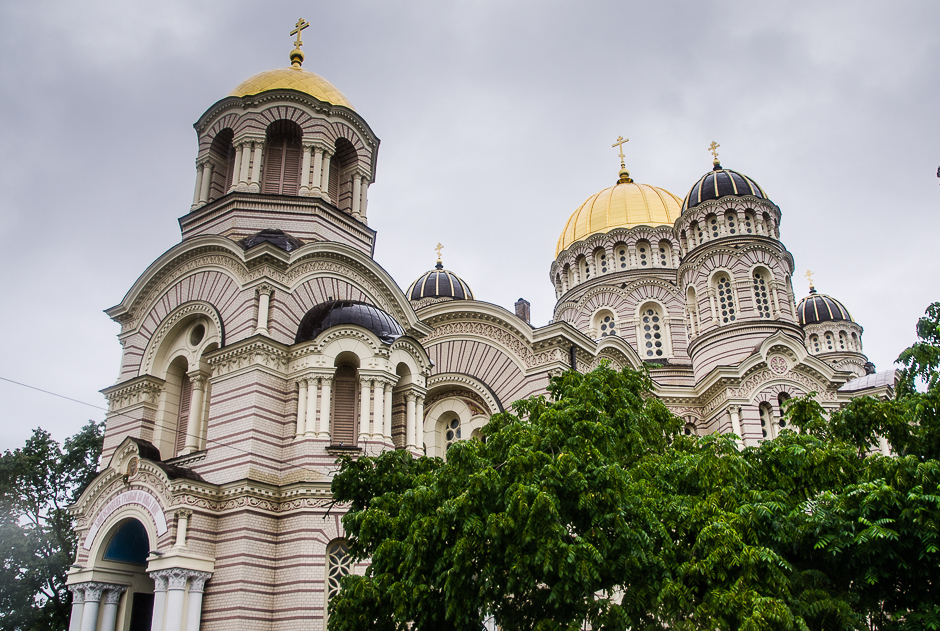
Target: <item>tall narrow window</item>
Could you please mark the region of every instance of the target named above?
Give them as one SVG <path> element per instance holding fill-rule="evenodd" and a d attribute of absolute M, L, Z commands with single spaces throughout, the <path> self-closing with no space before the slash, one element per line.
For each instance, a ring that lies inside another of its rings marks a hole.
<path fill-rule="evenodd" d="M 753 234 L 755 229 L 755 217 L 753 211 L 749 210 L 745 212 L 745 220 L 742 232 L 749 234 Z"/>
<path fill-rule="evenodd" d="M 620 243 L 614 247 L 616 261 L 615 268 L 623 269 L 627 269 L 629 266 L 627 245 Z"/>
<path fill-rule="evenodd" d="M 771 318 L 771 311 L 767 288 L 767 273 L 761 270 L 755 270 L 753 276 L 753 295 L 758 317 L 763 318 Z"/>
<path fill-rule="evenodd" d="M 356 369 L 351 366 L 345 365 L 337 368 L 335 373 L 333 401 L 331 439 L 333 445 L 354 446 L 356 442 L 357 431 L 356 424 L 358 396 L 358 382 Z"/>
<path fill-rule="evenodd" d="M 773 417 L 771 403 L 763 402 L 759 406 L 759 414 L 762 433 L 762 437 L 766 439 L 774 437 L 776 432 L 774 431 L 773 424 Z"/>
<path fill-rule="evenodd" d="M 825 334 L 826 350 L 830 352 L 834 350 L 834 343 L 833 336 L 831 332 L 826 332 Z"/>
<path fill-rule="evenodd" d="M 226 128 L 217 133 L 210 147 L 210 159 L 214 166 L 209 191 L 209 201 L 217 199 L 226 194 L 232 183 L 234 171 L 234 157 L 235 151 L 232 145 L 233 133 L 231 129 Z"/>
<path fill-rule="evenodd" d="M 637 254 L 638 262 L 641 267 L 648 267 L 651 259 L 651 247 L 649 243 L 645 241 L 641 241 L 637 243 Z"/>
<path fill-rule="evenodd" d="M 688 328 L 690 335 L 694 335 L 698 334 L 700 326 L 699 318 L 698 305 L 696 293 L 694 288 L 690 286 L 688 289 L 687 294 Z"/>
<path fill-rule="evenodd" d="M 644 305 L 640 311 L 639 329 L 640 353 L 647 359 L 654 359 L 670 356 L 670 351 L 668 341 L 668 335 L 666 329 L 661 306 L 652 302 Z"/>
<path fill-rule="evenodd" d="M 719 307 L 721 322 L 726 324 L 736 320 L 736 312 L 733 292 L 730 278 L 726 274 L 722 274 L 716 277 L 716 281 Z"/>
<path fill-rule="evenodd" d="M 182 377 L 180 396 L 179 412 L 177 424 L 176 449 L 177 455 L 185 448 L 188 428 L 188 421 L 190 410 L 190 406 L 192 395 L 192 383 L 188 374 L 184 373 Z"/>
<path fill-rule="evenodd" d="M 265 145 L 264 173 L 261 192 L 269 194 L 298 195 L 301 176 L 302 152 L 301 139 L 302 133 L 300 127 L 292 121 L 284 120 L 278 120 L 268 127 Z"/>
<path fill-rule="evenodd" d="M 598 339 L 609 336 L 617 335 L 617 324 L 614 315 L 611 311 L 605 309 L 598 312 L 594 317 L 594 324 L 595 334 Z"/>
<path fill-rule="evenodd" d="M 659 242 L 658 253 L 658 259 L 661 267 L 667 267 L 670 265 L 671 257 L 671 245 L 669 241 L 664 240 Z"/>
<path fill-rule="evenodd" d="M 839 350 L 843 351 L 847 350 L 847 334 L 843 331 L 839 331 Z"/>
<path fill-rule="evenodd" d="M 590 267 L 587 258 L 582 256 L 579 260 L 578 264 L 580 275 L 582 282 L 590 278 Z"/>
<path fill-rule="evenodd" d="M 814 334 L 810 336 L 810 342 L 811 350 L 813 354 L 818 354 L 820 351 L 820 346 L 819 339 L 818 335 Z"/>
<path fill-rule="evenodd" d="M 595 252 L 595 269 L 598 270 L 598 274 L 606 274 L 608 270 L 608 262 L 606 252 L 605 250 L 600 249 Z"/>
<path fill-rule="evenodd" d="M 732 212 L 728 212 L 725 217 L 725 223 L 729 234 L 736 234 L 737 230 L 737 216 Z"/>
<path fill-rule="evenodd" d="M 326 585 L 326 604 L 338 593 L 341 587 L 341 579 L 351 573 L 351 569 L 352 559 L 349 553 L 348 544 L 345 539 L 335 539 L 328 544 L 326 551 L 327 570 Z"/>
<path fill-rule="evenodd" d="M 778 396 L 778 406 L 780 415 L 778 421 L 778 425 L 781 430 L 787 427 L 787 422 L 784 417 L 785 411 L 785 406 L 786 402 L 790 399 L 790 395 L 785 392 L 781 392 Z"/>
<path fill-rule="evenodd" d="M 708 225 L 708 229 L 710 232 L 712 237 L 716 238 L 720 236 L 720 228 L 717 217 L 712 215 L 707 218 Z"/>

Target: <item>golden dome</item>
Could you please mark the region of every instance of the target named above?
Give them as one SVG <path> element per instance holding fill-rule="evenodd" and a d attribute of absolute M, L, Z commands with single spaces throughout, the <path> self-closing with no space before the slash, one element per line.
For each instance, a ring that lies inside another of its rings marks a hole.
<path fill-rule="evenodd" d="M 292 89 L 302 92 L 322 101 L 354 110 L 353 106 L 339 90 L 320 76 L 297 66 L 291 66 L 265 71 L 257 74 L 244 81 L 231 92 L 229 96 L 241 97 L 258 94 L 267 91 L 279 89 Z"/>
<path fill-rule="evenodd" d="M 672 225 L 680 215 L 682 200 L 664 189 L 644 184 L 635 183 L 623 171 L 617 184 L 590 197 L 572 214 L 559 238 L 556 250 L 556 256 L 572 244 L 593 234 L 605 233 L 615 228 L 630 228 L 641 225 L 657 226 Z"/>

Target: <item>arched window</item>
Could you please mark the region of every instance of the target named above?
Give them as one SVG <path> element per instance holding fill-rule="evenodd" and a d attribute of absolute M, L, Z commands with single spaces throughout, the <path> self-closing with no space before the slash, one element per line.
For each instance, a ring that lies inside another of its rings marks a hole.
<path fill-rule="evenodd" d="M 672 255 L 671 243 L 667 240 L 661 240 L 659 244 L 658 255 L 659 265 L 662 267 L 668 267 L 671 265 Z"/>
<path fill-rule="evenodd" d="M 324 605 L 324 611 L 328 611 L 326 606 L 329 602 L 341 589 L 341 579 L 351 573 L 352 558 L 349 553 L 348 542 L 344 539 L 334 539 L 327 545 L 326 552 L 326 597 Z"/>
<path fill-rule="evenodd" d="M 145 527 L 135 519 L 128 519 L 122 523 L 110 538 L 102 558 L 107 561 L 113 561 L 139 565 L 146 565 L 150 548 L 148 534 Z"/>
<path fill-rule="evenodd" d="M 301 142 L 302 132 L 298 124 L 288 120 L 277 120 L 267 128 L 265 144 L 264 171 L 262 179 L 262 192 L 268 194 L 297 195 L 299 191 L 303 153 Z"/>
<path fill-rule="evenodd" d="M 704 242 L 705 238 L 705 232 L 704 227 L 697 222 L 698 221 L 693 221 L 690 225 L 692 232 L 692 236 L 694 237 L 695 245 L 699 245 Z"/>
<path fill-rule="evenodd" d="M 824 336 L 826 345 L 826 350 L 830 352 L 834 350 L 834 341 L 833 336 L 831 332 L 826 332 Z"/>
<path fill-rule="evenodd" d="M 766 402 L 759 403 L 759 414 L 762 433 L 762 437 L 766 439 L 775 437 L 776 433 L 774 427 L 772 407 L 770 403 Z"/>
<path fill-rule="evenodd" d="M 598 275 L 602 274 L 606 274 L 608 271 L 608 262 L 606 252 L 604 249 L 597 249 L 594 253 L 595 263 L 595 267 Z"/>
<path fill-rule="evenodd" d="M 720 236 L 720 228 L 717 217 L 714 215 L 710 215 L 706 217 L 707 229 L 711 235 L 712 238 L 716 238 Z"/>
<path fill-rule="evenodd" d="M 226 128 L 218 133 L 213 140 L 209 152 L 213 167 L 209 196 L 210 201 L 221 197 L 226 194 L 233 183 L 234 171 L 234 160 L 235 150 L 232 144 L 233 134 L 232 129 Z"/>
<path fill-rule="evenodd" d="M 781 429 L 787 428 L 787 423 L 784 417 L 785 409 L 785 403 L 791 398 L 789 394 L 785 392 L 778 393 L 778 402 L 779 416 L 777 425 Z"/>
<path fill-rule="evenodd" d="M 444 414 L 439 420 L 440 430 L 442 432 L 444 440 L 443 439 L 445 453 L 456 442 L 462 439 L 461 421 L 458 415 L 454 413 Z"/>
<path fill-rule="evenodd" d="M 330 161 L 329 188 L 328 192 L 333 203 L 341 210 L 348 213 L 352 211 L 352 176 L 358 161 L 358 156 L 355 148 L 351 142 L 345 138 L 339 137 L 335 143 L 335 151 Z"/>
<path fill-rule="evenodd" d="M 636 247 L 638 263 L 640 267 L 649 267 L 652 253 L 650 244 L 646 241 L 638 241 Z"/>
<path fill-rule="evenodd" d="M 843 351 L 847 350 L 847 336 L 845 331 L 839 331 L 839 350 Z"/>
<path fill-rule="evenodd" d="M 640 310 L 638 337 L 641 356 L 645 359 L 653 359 L 671 356 L 668 331 L 665 321 L 662 307 L 658 303 L 650 302 L 643 305 Z"/>
<path fill-rule="evenodd" d="M 582 256 L 578 260 L 578 268 L 580 273 L 580 277 L 582 282 L 590 278 L 590 266 L 588 261 L 586 257 Z"/>
<path fill-rule="evenodd" d="M 860 339 L 854 331 L 851 335 L 852 339 L 852 346 L 853 350 L 860 352 L 862 351 L 861 343 Z"/>
<path fill-rule="evenodd" d="M 698 435 L 694 417 L 686 417 L 686 422 L 684 428 L 684 434 L 688 436 Z"/>
<path fill-rule="evenodd" d="M 597 312 L 594 317 L 594 323 L 595 337 L 598 339 L 609 336 L 617 335 L 617 324 L 616 319 L 612 311 L 604 309 Z"/>
<path fill-rule="evenodd" d="M 563 292 L 567 292 L 569 289 L 575 285 L 574 272 L 569 264 L 566 263 L 562 271 Z"/>
<path fill-rule="evenodd" d="M 745 219 L 743 228 L 741 232 L 748 234 L 754 234 L 756 229 L 756 224 L 754 212 L 749 209 L 745 211 Z"/>
<path fill-rule="evenodd" d="M 619 243 L 614 246 L 615 260 L 615 269 L 627 269 L 629 266 L 629 253 L 626 244 L 623 243 Z"/>
<path fill-rule="evenodd" d="M 767 285 L 767 281 L 769 277 L 769 272 L 760 268 L 756 268 L 753 273 L 753 298 L 758 317 L 763 318 L 771 318 L 771 309 Z"/>
<path fill-rule="evenodd" d="M 725 216 L 725 223 L 728 233 L 732 235 L 737 233 L 737 218 L 734 212 L 728 212 Z"/>
<path fill-rule="evenodd" d="M 715 276 L 715 286 L 718 300 L 719 320 L 722 324 L 727 324 L 736 320 L 736 306 L 732 284 L 729 275 L 722 273 Z"/>
<path fill-rule="evenodd" d="M 820 344 L 818 335 L 814 334 L 810 336 L 810 342 L 811 350 L 813 354 L 818 354 L 820 351 Z"/>
<path fill-rule="evenodd" d="M 332 402 L 331 426 L 331 441 L 333 445 L 342 446 L 355 446 L 357 437 L 357 409 L 359 391 L 357 369 L 351 364 L 342 364 L 337 367 L 334 378 Z"/>

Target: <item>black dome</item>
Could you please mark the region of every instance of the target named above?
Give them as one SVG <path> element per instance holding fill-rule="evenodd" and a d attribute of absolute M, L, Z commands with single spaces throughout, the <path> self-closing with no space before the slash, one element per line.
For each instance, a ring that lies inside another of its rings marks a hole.
<path fill-rule="evenodd" d="M 810 295 L 804 298 L 799 304 L 797 308 L 798 321 L 801 326 L 830 321 L 843 321 L 854 322 L 847 309 L 837 300 L 827 295 L 816 293 L 816 289 L 811 289 Z"/>
<path fill-rule="evenodd" d="M 468 285 L 454 273 L 443 269 L 442 265 L 438 263 L 437 267 L 421 276 L 410 286 L 406 292 L 408 299 L 414 301 L 426 298 L 450 298 L 458 300 L 466 299 L 473 301 L 474 297 Z"/>
<path fill-rule="evenodd" d="M 249 237 L 242 239 L 241 243 L 246 250 L 266 242 L 268 242 L 288 252 L 295 250 L 303 245 L 302 241 L 278 229 L 265 229 Z"/>
<path fill-rule="evenodd" d="M 333 300 L 316 305 L 307 312 L 301 321 L 294 343 L 305 342 L 314 339 L 322 332 L 335 326 L 349 324 L 361 326 L 373 332 L 385 343 L 390 343 L 404 334 L 403 329 L 391 315 L 371 305 L 359 301 L 343 300 Z"/>
<path fill-rule="evenodd" d="M 765 194 L 755 181 L 735 171 L 721 168 L 720 164 L 716 164 L 713 170 L 702 176 L 690 190 L 683 203 L 682 212 L 694 207 L 705 201 L 730 195 L 735 196 L 751 196 L 763 199 L 767 199 Z"/>

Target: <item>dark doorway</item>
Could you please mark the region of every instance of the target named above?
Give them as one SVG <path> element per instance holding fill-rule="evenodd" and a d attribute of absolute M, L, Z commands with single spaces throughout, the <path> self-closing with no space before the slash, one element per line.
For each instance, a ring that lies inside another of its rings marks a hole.
<path fill-rule="evenodd" d="M 134 593 L 132 599 L 132 604 L 129 631 L 151 631 L 154 599 L 154 594 L 144 593 Z"/>

